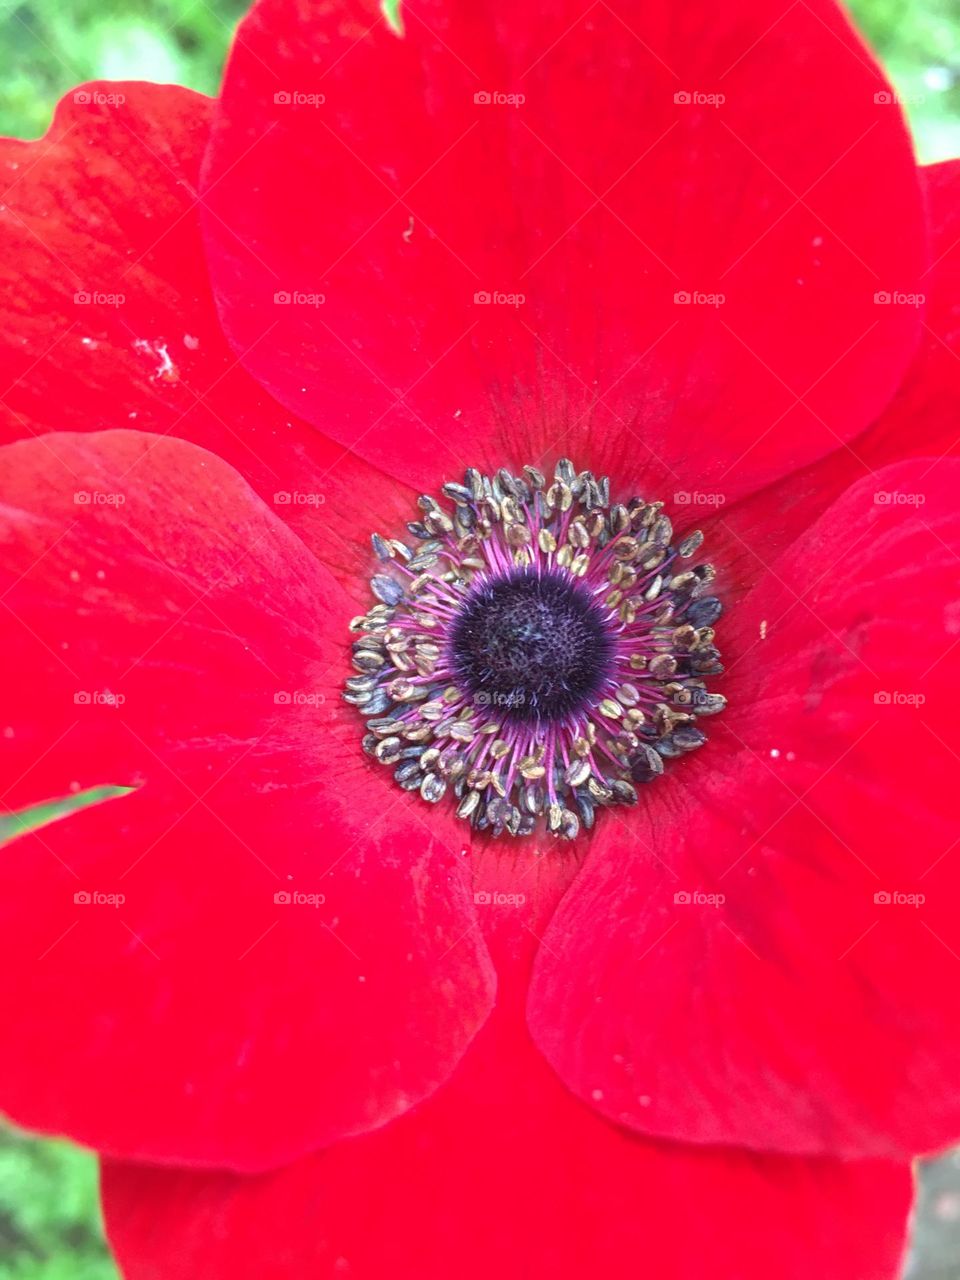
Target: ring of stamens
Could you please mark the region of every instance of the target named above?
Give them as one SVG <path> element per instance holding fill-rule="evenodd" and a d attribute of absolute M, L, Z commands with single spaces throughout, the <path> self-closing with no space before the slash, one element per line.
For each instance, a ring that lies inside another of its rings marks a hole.
<path fill-rule="evenodd" d="M 564 839 L 592 827 L 598 807 L 637 803 L 637 787 L 661 776 L 665 760 L 690 753 L 706 740 L 699 721 L 724 709 L 725 698 L 706 689 L 705 677 L 722 673 L 713 627 L 723 606 L 708 590 L 716 575 L 711 564 L 690 565 L 704 538 L 695 530 L 674 546 L 672 525 L 660 502 L 611 503 L 608 477 L 596 478 L 561 458 L 551 481 L 530 465 L 517 477 L 502 468 L 493 478 L 469 468 L 463 482 L 443 485 L 446 506 L 427 494 L 419 498 L 421 517 L 407 526 L 419 546 L 374 534 L 371 541 L 380 565 L 370 582 L 378 603 L 352 622 L 354 675 L 347 680 L 344 697 L 366 718 L 365 751 L 392 769 L 399 785 L 435 804 L 451 793 L 461 818 L 492 835 L 528 835 L 542 825 Z"/>

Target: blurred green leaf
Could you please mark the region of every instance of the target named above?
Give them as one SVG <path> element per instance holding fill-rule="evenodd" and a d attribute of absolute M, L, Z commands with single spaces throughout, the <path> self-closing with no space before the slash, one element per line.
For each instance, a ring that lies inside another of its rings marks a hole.
<path fill-rule="evenodd" d="M 4 1280 L 118 1280 L 118 1273 L 103 1239 L 98 1200 L 98 1176 L 95 1158 L 69 1144 L 56 1141 L 38 1141 L 7 1128 L 0 1128 L 0 1255 Z"/>
<path fill-rule="evenodd" d="M 0 846 L 20 835 L 42 828 L 50 823 L 86 807 L 128 794 L 133 788 L 103 786 L 85 791 L 65 799 L 36 805 L 18 812 L 0 816 Z"/>
<path fill-rule="evenodd" d="M 33 138 L 45 130 L 57 99 L 77 82 L 90 79 L 142 79 L 183 84 L 206 93 L 216 93 L 232 30 L 248 5 L 241 0 L 74 0 L 67 9 L 60 0 L 34 0 L 12 5 L 0 19 L 0 59 L 7 70 L 0 86 L 0 133 Z M 922 161 L 960 155 L 960 22 L 954 0 L 919 0 L 904 6 L 903 0 L 855 0 L 850 6 L 855 20 L 883 60 L 904 102 Z M 383 0 L 385 10 L 394 21 L 400 0 Z"/>
<path fill-rule="evenodd" d="M 57 99 L 73 85 L 89 79 L 139 79 L 180 83 L 209 94 L 217 91 L 224 57 L 234 26 L 247 7 L 243 0 L 150 0 L 73 0 L 66 6 L 59 0 L 33 0 L 6 8 L 0 20 L 0 61 L 6 69 L 0 88 L 0 132 L 19 137 L 38 137 L 46 128 Z"/>

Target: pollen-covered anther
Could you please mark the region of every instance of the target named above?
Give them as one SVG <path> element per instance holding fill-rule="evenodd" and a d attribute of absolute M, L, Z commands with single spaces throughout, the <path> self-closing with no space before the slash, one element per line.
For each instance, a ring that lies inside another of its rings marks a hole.
<path fill-rule="evenodd" d="M 714 638 L 722 602 L 707 592 L 716 575 L 712 564 L 689 565 L 704 540 L 698 529 L 673 545 L 673 527 L 660 502 L 610 503 L 610 482 L 560 459 L 550 480 L 530 465 L 519 476 L 501 468 L 493 478 L 469 468 L 463 480 L 441 486 L 446 505 L 428 494 L 418 498 L 419 518 L 407 524 L 415 545 L 374 533 L 371 542 L 379 564 L 370 581 L 376 604 L 352 622 L 354 675 L 347 680 L 344 696 L 366 719 L 365 751 L 393 771 L 396 783 L 432 804 L 451 797 L 459 817 L 494 835 L 529 835 L 540 826 L 567 840 L 592 827 L 598 807 L 637 803 L 637 787 L 662 775 L 665 761 L 687 754 L 706 741 L 698 721 L 722 711 L 726 699 L 706 689 L 705 679 L 723 672 Z"/>

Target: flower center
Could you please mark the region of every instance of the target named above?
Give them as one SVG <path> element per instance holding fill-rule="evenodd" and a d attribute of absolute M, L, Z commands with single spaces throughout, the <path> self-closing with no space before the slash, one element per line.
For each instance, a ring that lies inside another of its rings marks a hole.
<path fill-rule="evenodd" d="M 378 603 L 352 622 L 354 669 L 343 696 L 366 717 L 365 751 L 393 769 L 396 783 L 435 804 L 451 793 L 459 816 L 491 834 L 528 835 L 542 823 L 555 835 L 571 838 L 594 823 L 597 807 L 637 803 L 637 787 L 661 775 L 665 760 L 687 754 L 706 740 L 698 721 L 724 709 L 724 697 L 707 691 L 705 677 L 722 673 L 713 627 L 722 605 L 708 590 L 715 575 L 711 564 L 687 565 L 704 540 L 696 530 L 674 545 L 672 525 L 659 503 L 637 498 L 611 505 L 609 482 L 560 459 L 551 484 L 536 468 L 526 467 L 521 478 L 501 469 L 493 479 L 470 468 L 463 482 L 443 485 L 446 507 L 428 494 L 418 499 L 422 517 L 407 526 L 418 546 L 372 534 L 372 544 L 381 566 L 370 582 Z"/>
<path fill-rule="evenodd" d="M 610 671 L 615 641 L 601 606 L 580 582 L 562 570 L 525 567 L 499 577 L 486 577 L 470 594 L 450 627 L 449 664 L 459 687 L 471 693 L 475 705 L 502 708 L 513 723 L 559 722 L 584 710 L 591 699 L 598 697 Z"/>

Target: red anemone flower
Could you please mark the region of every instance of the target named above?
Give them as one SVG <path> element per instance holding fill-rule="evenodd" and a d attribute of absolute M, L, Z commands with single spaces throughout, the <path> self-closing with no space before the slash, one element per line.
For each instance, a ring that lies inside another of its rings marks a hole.
<path fill-rule="evenodd" d="M 960 336 L 957 165 L 917 172 L 893 91 L 830 0 L 542 5 L 533 10 L 417 0 L 392 22 L 367 3 L 260 2 L 240 28 L 217 102 L 166 86 L 95 84 L 67 96 L 44 140 L 2 144 L 0 555 L 7 687 L 1 724 L 5 805 L 12 811 L 108 783 L 129 792 L 17 839 L 3 850 L 0 1102 L 18 1124 L 82 1141 L 103 1153 L 106 1228 L 128 1279 L 633 1275 L 877 1279 L 897 1275 L 912 1194 L 910 1159 L 960 1135 L 955 690 L 960 618 L 955 445 Z"/>

